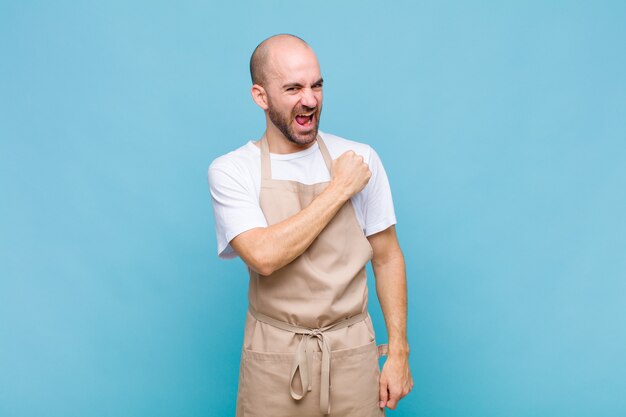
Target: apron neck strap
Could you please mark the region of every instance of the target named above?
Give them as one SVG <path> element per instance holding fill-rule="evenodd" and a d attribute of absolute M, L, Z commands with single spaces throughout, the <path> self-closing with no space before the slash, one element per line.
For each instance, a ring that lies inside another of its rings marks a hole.
<path fill-rule="evenodd" d="M 271 162 L 270 157 L 269 146 L 265 135 L 264 134 L 260 142 L 261 142 L 261 172 L 263 180 L 271 180 L 272 176 L 271 171 Z"/>
<path fill-rule="evenodd" d="M 260 141 L 261 147 L 261 169 L 262 179 L 267 180 L 272 180 L 271 167 L 271 163 L 269 147 L 266 136 L 264 134 Z M 328 150 L 324 142 L 319 134 L 318 134 L 316 139 L 321 153 L 322 153 L 323 158 L 329 172 L 332 178 L 332 159 Z"/>
<path fill-rule="evenodd" d="M 332 178 L 332 159 L 326 145 L 319 134 L 318 133 L 317 138 L 318 145 L 328 170 Z"/>

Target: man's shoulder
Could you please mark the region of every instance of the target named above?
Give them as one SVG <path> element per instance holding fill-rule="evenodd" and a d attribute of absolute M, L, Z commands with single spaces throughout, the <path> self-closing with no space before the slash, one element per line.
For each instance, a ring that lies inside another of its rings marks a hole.
<path fill-rule="evenodd" d="M 249 169 L 254 163 L 258 159 L 258 155 L 255 154 L 255 145 L 248 141 L 247 143 L 234 150 L 220 156 L 214 159 L 209 166 L 209 176 L 213 172 L 219 171 L 223 172 L 244 171 Z"/>
<path fill-rule="evenodd" d="M 335 159 L 345 152 L 351 150 L 360 155 L 368 162 L 373 147 L 365 143 L 348 139 L 332 134 L 320 131 L 319 133 L 328 148 L 332 158 Z"/>

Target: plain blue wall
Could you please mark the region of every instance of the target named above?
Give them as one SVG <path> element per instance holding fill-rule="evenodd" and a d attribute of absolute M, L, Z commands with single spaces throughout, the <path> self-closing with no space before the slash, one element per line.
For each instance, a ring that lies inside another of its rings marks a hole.
<path fill-rule="evenodd" d="M 131 2 L 125 1 L 45 2 L 4 0 L 0 10 L 0 416 L 233 416 L 248 282 L 241 261 L 218 261 L 206 172 L 212 159 L 262 134 L 263 116 L 249 98 L 248 58 L 255 45 L 266 36 L 284 31 L 300 35 L 317 50 L 326 83 L 322 130 L 372 144 L 385 162 L 394 193 L 400 241 L 407 259 L 410 306 L 409 328 L 415 389 L 390 416 L 604 416 L 626 416 L 626 53 L 626 2 L 418 2 Z M 372 290 L 372 310 L 380 341 L 385 341 L 384 324 Z"/>

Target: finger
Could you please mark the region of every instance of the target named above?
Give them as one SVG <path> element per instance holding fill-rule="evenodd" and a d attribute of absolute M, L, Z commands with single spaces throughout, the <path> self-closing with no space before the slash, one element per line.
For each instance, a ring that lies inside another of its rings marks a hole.
<path fill-rule="evenodd" d="M 413 384 L 410 381 L 407 385 L 406 383 L 403 390 L 403 394 L 402 397 L 403 397 L 409 394 L 412 389 Z"/>
<path fill-rule="evenodd" d="M 387 403 L 387 407 L 393 410 L 397 405 L 397 404 L 401 397 L 401 391 L 400 391 L 395 388 L 391 388 L 389 391 L 389 399 Z"/>
<path fill-rule="evenodd" d="M 388 398 L 388 389 L 386 381 L 381 380 L 379 384 L 379 406 L 380 408 L 384 408 L 387 404 Z"/>

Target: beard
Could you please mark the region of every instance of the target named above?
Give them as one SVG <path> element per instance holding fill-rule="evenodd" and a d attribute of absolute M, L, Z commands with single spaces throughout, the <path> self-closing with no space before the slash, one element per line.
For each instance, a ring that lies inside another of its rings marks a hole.
<path fill-rule="evenodd" d="M 309 144 L 315 140 L 318 134 L 319 120 L 321 113 L 321 107 L 314 115 L 314 125 L 311 131 L 306 134 L 297 134 L 293 128 L 293 123 L 295 123 L 295 116 L 300 113 L 308 113 L 314 109 L 305 107 L 294 110 L 288 117 L 284 117 L 268 100 L 268 115 L 271 121 L 280 131 L 284 135 L 286 139 L 295 144 L 300 146 Z"/>

